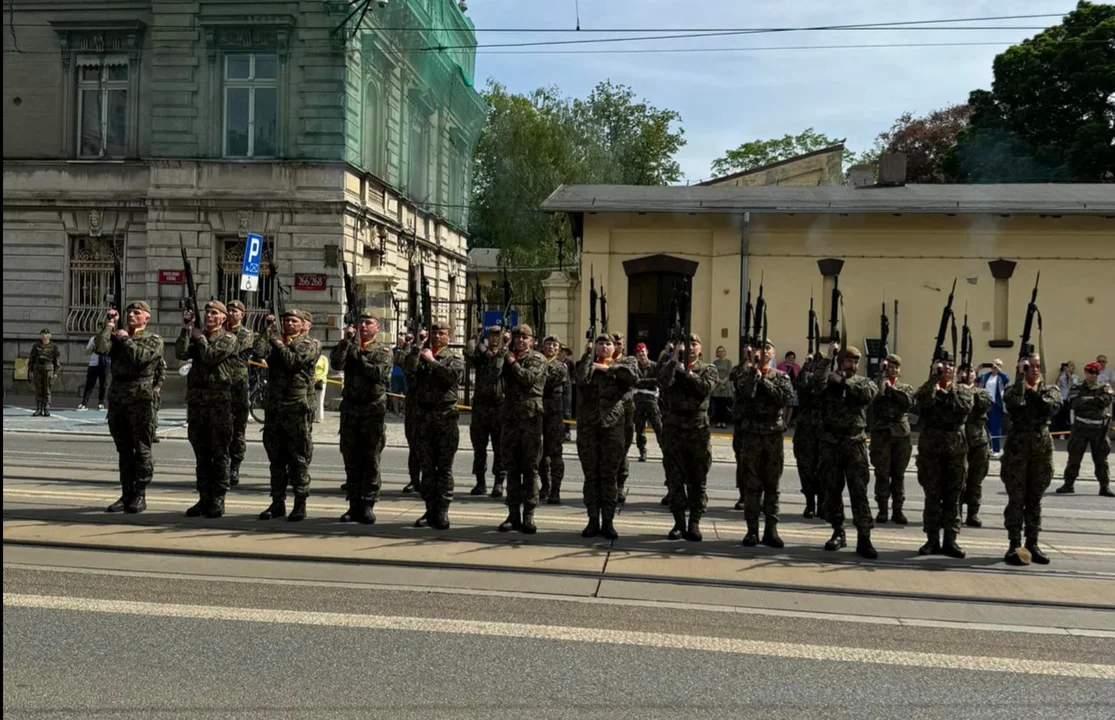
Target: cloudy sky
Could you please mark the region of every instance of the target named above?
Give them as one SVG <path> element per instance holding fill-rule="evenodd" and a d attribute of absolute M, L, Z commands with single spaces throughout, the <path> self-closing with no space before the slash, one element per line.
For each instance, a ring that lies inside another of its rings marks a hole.
<path fill-rule="evenodd" d="M 1010 29 L 898 31 L 882 30 L 800 32 L 531 48 L 479 48 L 477 60 L 477 85 L 493 77 L 514 91 L 525 92 L 542 85 L 557 85 L 566 95 L 585 96 L 597 82 L 608 79 L 628 85 L 654 105 L 679 111 L 688 142 L 678 156 L 684 173 L 690 182 L 709 176 L 710 161 L 744 141 L 779 136 L 811 127 L 834 138 L 846 138 L 849 149 L 863 150 L 904 111 L 921 113 L 966 100 L 969 90 L 990 87 L 992 58 L 1011 44 L 1061 21 L 1054 17 L 963 23 L 969 26 L 1015 27 Z M 656 28 L 671 31 L 843 25 L 1054 13 L 1060 15 L 1074 8 L 1076 0 L 890 0 L 579 0 L 581 28 Z M 477 26 L 479 44 L 592 39 L 616 36 L 602 33 L 541 34 L 482 32 L 486 28 L 575 28 L 576 0 L 469 0 L 469 15 Z M 997 43 L 992 45 L 827 49 L 818 45 L 903 44 L 912 43 Z M 726 48 L 766 48 L 815 46 L 809 49 L 719 51 Z M 711 48 L 711 52 L 660 52 L 671 48 Z M 599 53 L 618 49 L 656 52 Z"/>

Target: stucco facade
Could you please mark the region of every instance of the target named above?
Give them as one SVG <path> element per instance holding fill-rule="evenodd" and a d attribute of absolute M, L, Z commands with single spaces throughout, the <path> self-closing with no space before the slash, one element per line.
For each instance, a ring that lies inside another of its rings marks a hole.
<path fill-rule="evenodd" d="M 788 185 L 789 186 L 827 186 L 838 185 L 843 182 L 842 165 L 843 154 L 845 149 L 843 143 L 758 167 L 720 177 L 710 179 L 698 184 L 702 186 L 735 187 Z"/>

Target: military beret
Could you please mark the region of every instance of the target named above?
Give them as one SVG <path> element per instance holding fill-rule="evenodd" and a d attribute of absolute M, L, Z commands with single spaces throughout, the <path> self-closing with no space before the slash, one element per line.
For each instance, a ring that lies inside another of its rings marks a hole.
<path fill-rule="evenodd" d="M 946 351 L 942 351 L 936 362 L 948 363 L 951 364 L 955 362 L 955 358 Z"/>
<path fill-rule="evenodd" d="M 764 342 L 764 347 L 768 347 L 772 349 L 776 347 L 771 339 L 767 338 Z"/>
<path fill-rule="evenodd" d="M 373 308 L 364 308 L 359 315 L 360 319 L 370 319 L 379 320 L 378 316 L 375 314 Z"/>
<path fill-rule="evenodd" d="M 647 348 L 646 344 L 644 343 L 638 343 L 635 348 L 637 350 L 646 350 Z"/>
<path fill-rule="evenodd" d="M 313 323 L 313 316 L 311 312 L 307 311 L 301 311 L 302 315 L 302 320 L 306 322 Z"/>
<path fill-rule="evenodd" d="M 204 305 L 204 310 L 214 309 L 222 313 L 227 315 L 227 309 L 225 305 L 221 302 L 217 300 L 211 300 Z"/>
<path fill-rule="evenodd" d="M 44 328 L 40 330 L 40 334 L 51 334 L 51 332 L 48 328 Z"/>
<path fill-rule="evenodd" d="M 515 326 L 512 330 L 512 335 L 516 335 L 524 337 L 533 337 L 533 332 L 529 325 L 523 324 Z"/>
<path fill-rule="evenodd" d="M 227 302 L 226 305 L 229 310 L 234 308 L 239 310 L 242 312 L 246 312 L 246 306 L 239 300 L 234 299 Z"/>
<path fill-rule="evenodd" d="M 892 353 L 887 355 L 885 359 L 888 364 L 897 366 L 901 366 L 901 358 L 897 355 Z"/>
<path fill-rule="evenodd" d="M 498 325 L 491 325 L 486 328 L 486 334 L 499 334 L 502 328 Z"/>
<path fill-rule="evenodd" d="M 689 343 L 702 343 L 701 339 L 699 335 L 695 333 L 690 334 Z"/>
<path fill-rule="evenodd" d="M 1097 362 L 1092 362 L 1087 364 L 1086 364 L 1084 368 L 1085 372 L 1096 373 L 1101 373 L 1101 365 Z"/>
<path fill-rule="evenodd" d="M 615 332 L 611 334 L 614 341 L 618 343 L 624 341 L 626 336 L 621 332 Z"/>
<path fill-rule="evenodd" d="M 452 326 L 447 322 L 443 320 L 438 320 L 431 323 L 430 327 L 431 331 L 438 331 L 443 330 L 452 331 Z"/>
<path fill-rule="evenodd" d="M 853 346 L 849 346 L 845 348 L 844 347 L 842 352 L 843 356 L 856 359 L 861 359 L 862 355 L 860 350 Z"/>
<path fill-rule="evenodd" d="M 544 342 L 554 342 L 561 346 L 561 342 L 558 336 L 552 334 L 544 337 Z"/>
<path fill-rule="evenodd" d="M 608 333 L 601 333 L 595 338 L 595 342 L 615 342 L 613 335 Z"/>
<path fill-rule="evenodd" d="M 140 300 L 129 303 L 126 309 L 128 311 L 135 309 L 150 313 L 151 309 L 149 304 L 147 302 Z"/>
<path fill-rule="evenodd" d="M 294 317 L 300 320 L 304 320 L 305 318 L 304 314 L 301 310 L 290 308 L 285 310 L 282 314 L 282 318 L 290 317 Z"/>

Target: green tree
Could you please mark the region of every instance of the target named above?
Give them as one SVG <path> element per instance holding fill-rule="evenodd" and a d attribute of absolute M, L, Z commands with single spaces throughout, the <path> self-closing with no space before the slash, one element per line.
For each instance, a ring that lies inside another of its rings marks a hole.
<path fill-rule="evenodd" d="M 1109 182 L 1115 174 L 1115 5 L 1081 1 L 1059 26 L 1052 27 L 998 55 L 994 60 L 992 89 L 970 92 L 971 120 L 943 162 L 946 173 L 966 182 Z"/>
<path fill-rule="evenodd" d="M 714 176 L 721 176 L 737 172 L 741 172 L 817 150 L 843 143 L 845 141 L 833 139 L 810 128 L 797 135 L 787 134 L 781 138 L 745 142 L 735 149 L 727 151 L 724 156 L 712 161 L 711 170 Z M 842 160 L 847 164 L 853 161 L 854 153 L 845 149 Z"/>

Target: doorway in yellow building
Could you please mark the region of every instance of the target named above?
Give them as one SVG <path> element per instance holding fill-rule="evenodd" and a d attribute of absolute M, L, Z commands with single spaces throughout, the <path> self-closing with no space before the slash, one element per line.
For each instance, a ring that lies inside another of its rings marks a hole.
<path fill-rule="evenodd" d="M 692 280 L 698 266 L 697 262 L 662 254 L 625 261 L 623 265 L 628 281 L 627 347 L 631 353 L 636 344 L 645 342 L 652 360 L 656 359 L 670 338 L 669 315 L 670 302 L 678 289 L 685 288 L 692 296 Z"/>

